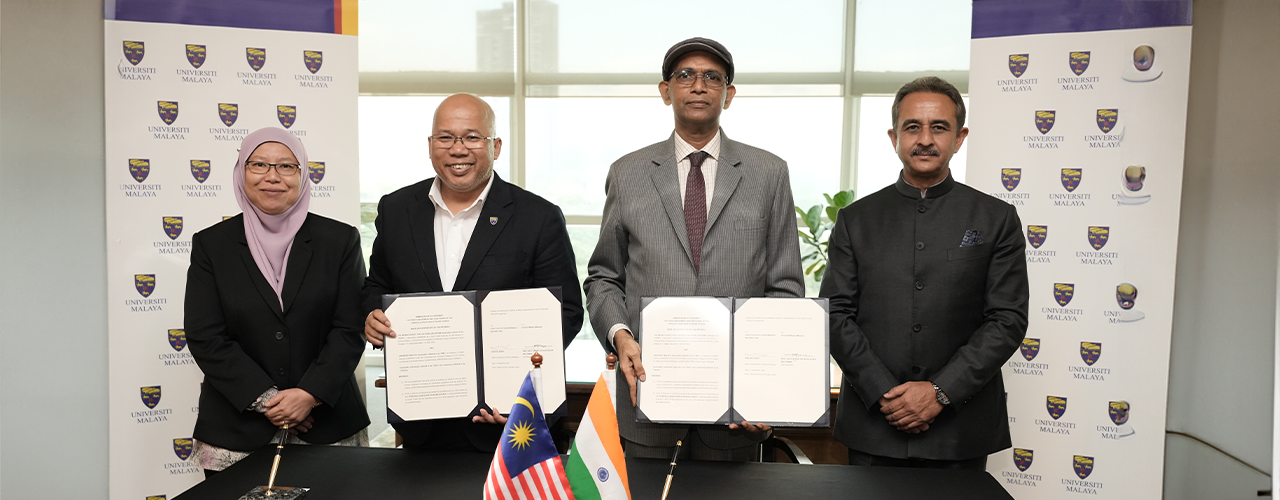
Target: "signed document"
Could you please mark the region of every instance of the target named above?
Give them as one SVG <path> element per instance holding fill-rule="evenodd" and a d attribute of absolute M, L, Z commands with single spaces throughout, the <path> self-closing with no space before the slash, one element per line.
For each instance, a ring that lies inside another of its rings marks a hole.
<path fill-rule="evenodd" d="M 535 352 L 543 356 L 542 372 L 543 388 L 538 397 L 544 414 L 551 414 L 565 402 L 565 369 L 562 344 L 563 333 L 561 300 L 549 288 L 489 292 L 480 301 L 485 404 L 505 414 L 509 412 L 524 378 L 531 368 L 530 359 Z"/>
<path fill-rule="evenodd" d="M 830 377 L 829 364 L 828 309 L 826 298 L 751 298 L 661 297 L 642 299 L 640 334 L 641 354 L 647 376 L 637 389 L 637 420 L 642 422 L 724 424 L 746 421 L 781 426 L 829 426 Z"/>
<path fill-rule="evenodd" d="M 390 419 L 394 415 L 405 421 L 459 417 L 469 415 L 478 403 L 478 374 L 476 363 L 476 322 L 473 292 L 397 296 L 389 305 L 384 298 L 384 311 L 397 336 L 385 338 L 385 360 L 387 376 L 387 405 Z"/>

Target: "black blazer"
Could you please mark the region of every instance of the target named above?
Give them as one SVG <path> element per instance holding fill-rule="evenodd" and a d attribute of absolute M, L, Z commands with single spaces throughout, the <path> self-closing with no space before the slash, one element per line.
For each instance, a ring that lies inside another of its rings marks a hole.
<path fill-rule="evenodd" d="M 308 214 L 291 247 L 283 290 L 283 306 L 253 260 L 245 236 L 242 214 L 194 234 L 185 295 L 185 326 L 190 352 L 205 375 L 200 394 L 200 410 L 193 435 L 195 439 L 231 450 L 252 451 L 268 443 L 277 430 L 264 415 L 248 409 L 259 396 L 273 386 L 279 389 L 302 388 L 323 403 L 311 411 L 315 426 L 298 437 L 310 443 L 329 444 L 351 436 L 370 423 L 353 374 L 364 347 L 359 291 L 364 272 L 359 233 L 354 227 L 314 214 Z"/>
<path fill-rule="evenodd" d="M 959 460 L 981 457 L 1011 446 L 1001 367 L 1018 348 L 1027 330 L 1028 282 L 1020 220 L 1014 207 L 948 178 L 928 190 L 926 197 L 902 180 L 841 210 L 830 238 L 829 259 L 820 294 L 830 298 L 831 353 L 844 372 L 833 435 L 854 450 L 887 457 Z M 892 388 L 907 381 L 931 381 L 941 387 L 951 401 L 927 431 L 914 436 L 894 429 L 879 410 L 878 399 Z"/>
<path fill-rule="evenodd" d="M 579 332 L 584 319 L 576 263 L 563 215 L 559 207 L 536 195 L 504 181 L 495 174 L 491 188 L 461 262 L 458 276 L 452 290 L 499 290 L 559 286 L 563 294 L 562 317 L 564 343 L 566 347 Z M 434 177 L 395 191 L 380 200 L 375 225 L 378 232 L 370 258 L 370 271 L 363 288 L 365 314 L 381 308 L 382 294 L 444 291 L 436 259 L 434 235 L 435 206 L 429 196 Z M 467 418 L 394 424 L 409 446 L 458 448 L 461 443 L 449 432 L 432 432 L 433 424 L 451 431 L 464 430 L 471 445 L 462 448 L 493 452 L 501 433 L 501 425 L 473 424 Z"/>

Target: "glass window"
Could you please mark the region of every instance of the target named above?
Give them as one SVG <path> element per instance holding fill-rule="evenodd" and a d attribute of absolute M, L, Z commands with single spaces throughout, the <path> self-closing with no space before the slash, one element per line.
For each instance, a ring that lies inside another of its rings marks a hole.
<path fill-rule="evenodd" d="M 855 70 L 861 72 L 904 72 L 968 70 L 970 55 L 970 20 L 972 16 L 972 3 L 968 0 L 917 0 L 910 2 L 891 0 L 856 0 Z M 927 32 L 911 26 L 928 26 Z"/>
<path fill-rule="evenodd" d="M 442 72 L 490 72 L 513 73 L 515 66 L 514 61 L 513 2 L 498 0 L 472 0 L 464 3 L 444 0 L 380 0 L 359 2 L 359 72 L 437 71 Z"/>

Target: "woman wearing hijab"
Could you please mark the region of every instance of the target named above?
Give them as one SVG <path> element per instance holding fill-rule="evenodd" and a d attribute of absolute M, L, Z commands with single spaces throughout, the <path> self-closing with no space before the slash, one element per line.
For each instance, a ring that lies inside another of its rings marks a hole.
<path fill-rule="evenodd" d="M 367 446 L 368 417 L 353 373 L 364 347 L 360 289 L 365 273 L 358 230 L 349 225 L 308 212 L 310 194 L 307 179 L 307 154 L 300 141 L 282 128 L 263 128 L 248 135 L 242 142 L 233 175 L 236 200 L 243 212 L 194 235 L 185 298 L 185 326 L 191 354 L 204 374 L 195 429 L 192 461 L 204 468 L 208 477 L 271 442 L 282 426 L 289 426 L 288 443 L 334 444 Z"/>

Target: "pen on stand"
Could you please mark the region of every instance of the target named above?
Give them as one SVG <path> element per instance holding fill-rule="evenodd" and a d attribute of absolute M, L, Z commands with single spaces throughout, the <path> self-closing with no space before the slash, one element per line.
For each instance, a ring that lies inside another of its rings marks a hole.
<path fill-rule="evenodd" d="M 270 475 L 268 484 L 266 489 L 265 496 L 272 497 L 272 489 L 281 458 L 281 454 L 287 435 L 288 425 L 286 424 L 281 427 L 281 432 L 279 436 L 279 440 Z"/>
<path fill-rule="evenodd" d="M 662 496 L 662 500 L 666 500 L 673 477 L 676 465 L 677 465 L 677 460 L 682 444 L 682 440 L 678 440 L 670 464 L 670 469 L 665 482 Z"/>

